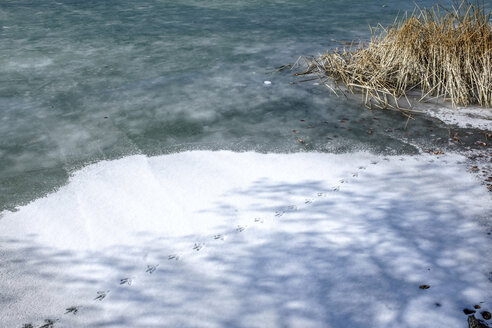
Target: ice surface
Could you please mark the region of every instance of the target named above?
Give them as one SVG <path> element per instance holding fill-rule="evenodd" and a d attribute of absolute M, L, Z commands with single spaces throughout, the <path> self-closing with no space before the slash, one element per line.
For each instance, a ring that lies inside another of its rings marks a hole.
<path fill-rule="evenodd" d="M 377 152 L 412 153 L 416 149 L 401 141 L 401 130 L 398 137 L 384 133 L 384 128 L 403 128 L 405 121 L 400 114 L 386 114 L 373 138 L 367 138 L 367 129 L 377 127 L 370 117 L 366 123 L 335 127 L 342 118 L 348 118 L 353 122 L 369 115 L 359 100 L 351 101 L 331 95 L 325 87 L 298 82 L 289 69 L 274 73 L 276 67 L 295 62 L 302 55 L 316 55 L 340 44 L 333 40 L 368 39 L 370 35 L 368 24 L 391 24 L 398 11 L 413 8 L 413 2 L 399 1 L 382 10 L 380 4 L 356 0 L 349 5 L 343 0 L 332 0 L 329 6 L 322 0 L 296 1 L 210 1 L 108 0 L 103 2 L 62 0 L 38 2 L 29 0 L 15 1 L 0 1 L 0 113 L 0 210 L 13 208 L 44 195 L 65 184 L 70 173 L 88 163 L 135 154 L 155 155 L 186 150 L 221 150 L 275 152 L 295 152 L 301 150 L 336 152 L 362 149 Z M 421 129 L 434 125 L 437 120 L 422 120 L 412 125 Z M 447 129 L 440 126 L 435 134 L 448 135 Z M 416 2 L 425 7 L 434 2 L 426 0 Z M 300 119 L 307 120 L 305 125 L 298 124 Z M 267 88 L 262 81 L 272 81 Z M 299 137 L 305 144 L 296 143 Z M 291 133 L 294 128 L 300 135 Z"/>
<path fill-rule="evenodd" d="M 439 162 L 431 155 L 381 157 L 367 153 L 343 154 L 300 153 L 296 154 L 271 154 L 195 151 L 153 157 L 135 156 L 90 165 L 72 175 L 68 184 L 56 192 L 22 207 L 16 212 L 3 212 L 0 220 L 1 264 L 0 271 L 0 322 L 9 328 L 30 322 L 40 326 L 45 319 L 58 320 L 54 326 L 85 327 L 386 327 L 463 327 L 467 319 L 461 309 L 480 303 L 483 308 L 489 308 L 492 294 L 489 281 L 491 240 L 487 235 L 492 204 L 485 188 L 459 163 L 463 157 L 456 155 L 441 156 Z M 421 284 L 431 285 L 427 290 L 418 289 Z M 77 314 L 65 310 L 75 306 Z"/>

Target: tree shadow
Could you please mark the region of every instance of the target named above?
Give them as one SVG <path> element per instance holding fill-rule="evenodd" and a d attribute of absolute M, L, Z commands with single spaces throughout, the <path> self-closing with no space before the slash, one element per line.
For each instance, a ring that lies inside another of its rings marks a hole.
<path fill-rule="evenodd" d="M 490 204 L 481 204 L 483 190 L 438 166 L 422 162 L 410 170 L 397 168 L 386 172 L 370 168 L 334 187 L 333 181 L 305 181 L 301 183 L 285 183 L 264 178 L 240 189 L 230 190 L 205 210 L 227 218 L 216 232 L 226 237 L 215 239 L 214 235 L 160 236 L 150 232 L 139 235 L 140 245 L 121 245 L 90 252 L 60 250 L 38 245 L 35 236 L 2 241 L 0 317 L 9 327 L 32 321 L 40 326 L 44 319 L 59 319 L 55 325 L 75 327 L 400 327 L 462 327 L 466 319 L 461 309 L 481 302 L 483 308 L 490 306 L 491 293 L 487 273 L 492 265 L 483 253 L 491 244 L 476 220 Z M 231 216 L 238 198 L 245 205 L 235 217 Z M 78 314 L 63 314 L 69 306 L 80 306 Z M 110 291 L 102 301 L 94 300 L 97 291 Z M 122 278 L 132 278 L 133 284 L 119 284 Z M 158 265 L 152 274 L 146 272 L 147 265 Z M 195 242 L 203 243 L 204 249 L 192 250 Z M 280 217 L 274 214 L 279 208 L 285 210 Z M 427 291 L 418 287 L 424 284 L 431 285 Z M 258 213 L 262 213 L 262 221 L 254 221 Z M 171 254 L 178 254 L 180 259 L 168 258 Z M 245 230 L 235 229 L 240 224 Z"/>

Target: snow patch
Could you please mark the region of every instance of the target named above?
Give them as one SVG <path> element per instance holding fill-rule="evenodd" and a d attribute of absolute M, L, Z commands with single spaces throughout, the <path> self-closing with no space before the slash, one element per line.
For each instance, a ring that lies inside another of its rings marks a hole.
<path fill-rule="evenodd" d="M 467 319 L 461 309 L 480 303 L 483 309 L 490 308 L 492 295 L 489 278 L 491 260 L 485 255 L 492 245 L 478 219 L 489 220 L 492 207 L 489 194 L 463 166 L 461 155 L 441 155 L 442 161 L 431 155 L 389 157 L 385 160 L 367 153 L 343 154 L 300 153 L 296 154 L 270 154 L 196 151 L 154 157 L 134 156 L 94 164 L 74 173 L 68 184 L 54 193 L 22 207 L 16 212 L 3 212 L 0 221 L 0 278 L 0 323 L 14 327 L 30 322 L 39 327 L 46 319 L 57 320 L 56 325 L 74 327 L 287 327 L 463 327 Z M 430 289 L 418 289 L 425 283 Z"/>
<path fill-rule="evenodd" d="M 475 128 L 488 131 L 492 130 L 492 109 L 474 106 L 453 108 L 449 106 L 433 105 L 424 105 L 422 107 L 428 115 L 439 119 L 445 123 L 448 124 L 457 126 L 461 128 Z"/>

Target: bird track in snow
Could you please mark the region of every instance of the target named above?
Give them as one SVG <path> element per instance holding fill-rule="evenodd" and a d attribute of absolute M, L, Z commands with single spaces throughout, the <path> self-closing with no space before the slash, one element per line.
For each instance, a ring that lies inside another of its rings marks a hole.
<path fill-rule="evenodd" d="M 38 328 L 53 328 L 57 320 L 45 319 L 44 324 Z M 97 291 L 97 296 L 93 299 L 96 300 L 101 301 L 106 298 L 110 290 L 105 291 Z M 74 315 L 78 313 L 80 307 L 74 306 L 65 309 L 65 314 L 72 314 Z M 147 265 L 146 273 L 152 274 L 156 271 L 159 264 Z M 133 281 L 133 278 L 124 278 L 120 280 L 120 285 L 132 285 Z M 204 243 L 195 243 L 192 250 L 199 251 L 204 247 Z M 226 238 L 222 233 L 213 235 L 214 240 L 223 240 Z M 181 257 L 177 254 L 172 254 L 168 256 L 168 260 L 179 260 Z M 297 206 L 293 204 L 287 206 L 287 211 L 294 211 L 299 210 Z M 275 213 L 275 217 L 279 217 L 286 213 L 282 210 L 277 210 Z M 235 232 L 242 232 L 245 230 L 245 226 L 238 225 Z M 307 205 L 313 203 L 314 199 L 306 198 L 303 203 Z M 256 217 L 253 222 L 260 223 L 264 223 L 263 218 Z M 22 326 L 24 328 L 35 328 L 32 324 L 29 323 Z M 322 192 L 318 192 L 317 197 L 325 197 L 328 195 Z M 333 191 L 339 191 L 341 186 L 336 186 L 331 189 Z M 358 177 L 359 175 L 356 171 L 351 177 Z M 347 179 L 341 179 L 339 183 L 346 183 Z M 359 170 L 364 170 L 367 168 L 360 165 Z M 374 161 L 370 164 L 377 164 L 378 162 Z"/>

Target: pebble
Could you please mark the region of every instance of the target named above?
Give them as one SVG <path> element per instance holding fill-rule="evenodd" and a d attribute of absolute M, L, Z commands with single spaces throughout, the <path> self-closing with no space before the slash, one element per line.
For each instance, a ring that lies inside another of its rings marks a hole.
<path fill-rule="evenodd" d="M 471 328 L 488 328 L 488 325 L 487 325 L 482 321 L 474 317 L 476 316 L 472 315 L 468 317 L 468 327 Z"/>
<path fill-rule="evenodd" d="M 491 318 L 491 313 L 487 311 L 482 311 L 484 312 L 481 312 L 482 317 L 486 320 L 490 320 Z"/>
<path fill-rule="evenodd" d="M 462 310 L 464 311 L 463 312 L 467 315 L 473 314 L 477 311 L 474 310 L 472 310 L 467 308 L 466 308 Z"/>

